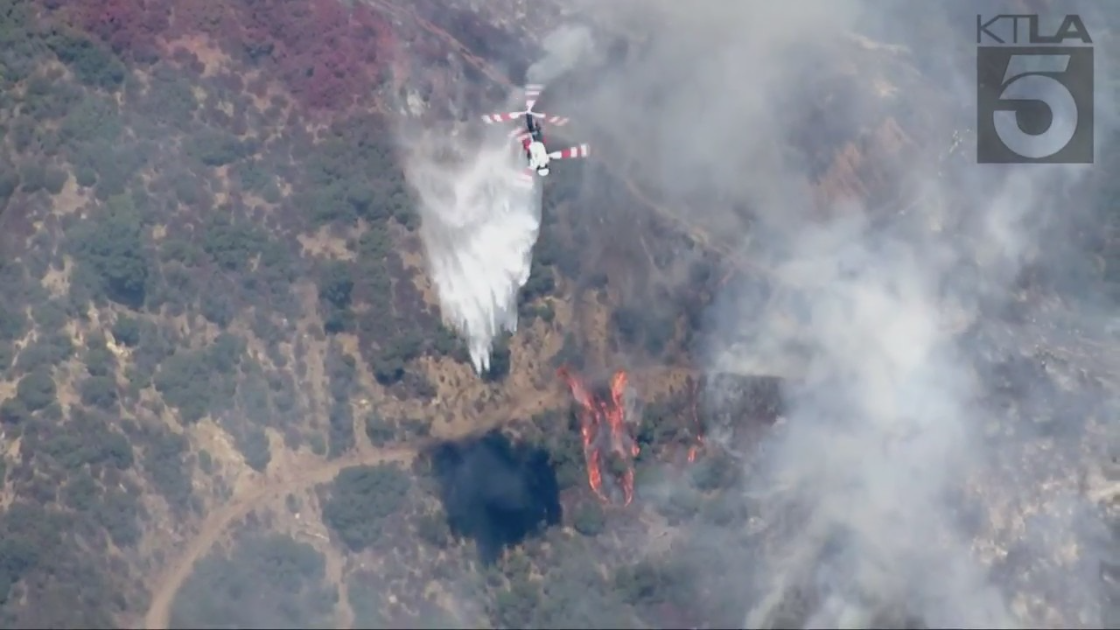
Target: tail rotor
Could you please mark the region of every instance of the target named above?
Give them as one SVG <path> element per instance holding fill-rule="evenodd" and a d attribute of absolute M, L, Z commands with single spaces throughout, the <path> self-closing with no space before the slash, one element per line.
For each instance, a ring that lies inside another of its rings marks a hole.
<path fill-rule="evenodd" d="M 566 117 L 553 116 L 532 110 L 546 87 L 540 84 L 529 84 L 524 87 L 525 95 L 525 109 L 521 111 L 507 112 L 500 112 L 481 116 L 484 122 L 489 124 L 509 122 L 528 115 L 538 119 L 546 119 L 549 124 L 560 127 L 570 121 Z"/>
<path fill-rule="evenodd" d="M 525 86 L 525 95 L 526 109 L 524 113 L 533 113 L 533 107 L 539 99 L 540 95 L 544 91 L 544 86 L 539 84 L 530 84 Z"/>

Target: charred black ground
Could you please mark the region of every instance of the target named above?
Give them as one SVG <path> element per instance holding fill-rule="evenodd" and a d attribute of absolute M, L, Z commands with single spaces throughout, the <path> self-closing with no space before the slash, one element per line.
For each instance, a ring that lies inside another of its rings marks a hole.
<path fill-rule="evenodd" d="M 528 536 L 560 523 L 562 516 L 557 477 L 546 451 L 520 442 L 515 443 L 498 431 L 493 431 L 481 437 L 439 444 L 431 450 L 432 469 L 440 487 L 440 494 L 452 534 L 474 540 L 484 563 L 491 564 L 499 557 L 503 548 L 517 544 Z"/>

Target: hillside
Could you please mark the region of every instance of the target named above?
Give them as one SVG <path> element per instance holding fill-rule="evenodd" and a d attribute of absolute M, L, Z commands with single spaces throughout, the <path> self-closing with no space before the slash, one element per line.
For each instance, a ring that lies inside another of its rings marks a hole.
<path fill-rule="evenodd" d="M 525 324 L 487 382 L 472 373 L 461 343 L 440 322 L 427 281 L 390 129 L 396 101 L 406 90 L 439 89 L 460 67 L 414 77 L 395 54 L 405 39 L 415 62 L 446 56 L 449 46 L 401 7 L 347 9 L 332 1 L 295 6 L 261 3 L 224 11 L 204 2 L 36 3 L 15 0 L 3 5 L 4 257 L 5 264 L 3 425 L 6 448 L 3 609 L 5 625 L 261 624 L 306 625 L 413 623 L 440 613 L 441 597 L 426 585 L 442 570 L 474 575 L 470 552 L 448 544 L 437 492 L 411 471 L 410 461 L 431 439 L 478 434 L 490 426 L 534 419 L 555 439 L 568 436 L 548 426 L 567 413 L 567 393 L 553 373 L 574 308 L 552 300 L 584 274 L 577 243 L 564 244 L 556 228 L 541 246 L 541 266 L 524 298 Z M 216 582 L 278 562 L 266 590 L 242 595 Z M 414 575 L 380 573 L 385 551 L 405 555 L 389 565 L 426 567 Z M 577 492 L 582 483 L 570 470 L 561 487 Z"/>
<path fill-rule="evenodd" d="M 602 138 L 602 158 L 558 174 L 548 183 L 532 275 L 520 298 L 519 332 L 502 340 L 487 376 L 475 375 L 463 343 L 441 320 L 417 231 L 419 218 L 401 166 L 396 130 L 401 121 L 441 122 L 500 102 L 541 53 L 542 28 L 517 1 L 489 6 L 404 0 L 215 3 L 208 0 L 0 0 L 0 400 L 3 452 L 0 469 L 0 623 L 7 627 L 726 627 L 743 623 L 742 595 L 717 583 L 745 557 L 726 552 L 763 530 L 743 490 L 755 444 L 787 410 L 782 388 L 812 375 L 802 349 L 737 370 L 710 370 L 717 306 L 750 295 L 767 295 L 756 319 L 814 339 L 796 306 L 807 278 L 745 253 L 740 234 L 754 230 L 756 208 L 702 184 L 673 186 L 646 162 L 673 152 L 672 138 L 633 132 L 640 118 L 606 126 L 588 97 L 586 130 Z M 847 202 L 904 212 L 923 203 L 902 164 L 958 172 L 966 168 L 967 130 L 941 133 L 951 97 L 920 86 L 912 58 L 863 38 L 840 43 L 843 61 L 803 88 L 801 103 L 842 101 L 852 80 L 878 85 L 884 97 L 838 121 L 824 107 L 802 106 L 790 140 L 813 184 L 805 213 L 822 222 L 843 213 Z M 1058 336 L 1041 326 L 1000 327 L 965 317 L 937 334 L 979 344 L 1004 333 L 1038 348 L 1032 358 L 991 362 L 1056 382 L 1089 368 L 1094 414 L 1118 369 L 1108 341 Z M 597 498 L 581 429 L 594 424 L 635 447 L 594 454 L 609 489 Z M 1059 282 L 1041 272 L 1022 278 L 1023 301 L 1062 311 Z M 1116 282 L 1115 215 L 1090 245 L 1102 262 L 1091 281 Z M 555 82 L 556 98 L 568 103 L 606 70 L 579 68 Z M 785 595 L 772 623 L 807 623 L 800 592 Z M 629 64 L 656 57 L 635 40 L 613 34 Z M 919 113 L 887 98 L 900 90 L 930 107 Z M 607 381 L 621 370 L 630 388 L 612 392 Z M 889 609 L 878 622 L 901 623 L 909 612 Z M 870 58 L 883 65 L 883 76 L 861 76 Z M 716 403 L 705 391 L 731 392 Z"/>

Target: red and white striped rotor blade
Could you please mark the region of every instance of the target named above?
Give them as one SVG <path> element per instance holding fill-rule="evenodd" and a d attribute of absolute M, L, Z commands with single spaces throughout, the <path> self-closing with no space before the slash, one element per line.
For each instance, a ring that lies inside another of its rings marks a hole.
<path fill-rule="evenodd" d="M 539 112 L 530 112 L 535 118 L 543 119 L 550 125 L 558 127 L 566 125 L 570 122 L 570 118 L 561 116 L 557 116 Z"/>
<path fill-rule="evenodd" d="M 492 124 L 512 121 L 523 115 L 526 112 L 508 112 L 506 113 L 498 113 L 483 115 L 482 118 L 485 123 Z"/>
<path fill-rule="evenodd" d="M 589 146 L 587 143 L 572 147 L 562 150 L 549 153 L 549 157 L 552 159 L 567 159 L 588 157 L 589 153 Z"/>

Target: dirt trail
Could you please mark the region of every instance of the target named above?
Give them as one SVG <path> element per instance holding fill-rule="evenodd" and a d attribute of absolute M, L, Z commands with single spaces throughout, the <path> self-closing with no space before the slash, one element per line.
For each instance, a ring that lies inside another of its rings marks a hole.
<path fill-rule="evenodd" d="M 264 478 L 260 485 L 234 498 L 224 506 L 208 515 L 199 531 L 177 558 L 170 564 L 166 573 L 159 578 L 153 591 L 152 601 L 144 621 L 145 628 L 168 628 L 171 608 L 178 590 L 190 574 L 196 561 L 206 554 L 219 540 L 229 526 L 244 517 L 257 506 L 332 480 L 340 470 L 352 466 L 394 462 L 409 462 L 415 455 L 417 448 L 401 447 L 374 450 L 367 449 L 333 461 L 325 461 L 309 458 L 304 466 L 301 461 L 272 478 Z"/>
<path fill-rule="evenodd" d="M 143 628 L 164 629 L 169 627 L 171 609 L 178 591 L 191 573 L 196 562 L 218 542 L 229 527 L 246 516 L 255 508 L 317 485 L 330 482 L 345 467 L 391 462 L 410 463 L 415 456 L 439 440 L 425 439 L 411 444 L 394 447 L 377 448 L 364 441 L 357 451 L 333 461 L 325 461 L 313 455 L 308 455 L 292 461 L 275 475 L 263 477 L 255 487 L 240 493 L 219 509 L 207 515 L 198 532 L 158 579 L 152 593 L 152 600 L 144 619 Z M 550 397 L 552 392 L 528 392 L 503 405 L 504 413 L 485 414 L 486 422 L 475 422 L 440 438 L 444 440 L 462 439 L 472 434 L 480 434 L 505 424 L 509 419 L 528 417 L 539 410 L 538 400 Z M 640 385 L 653 387 L 655 382 L 675 382 L 681 380 L 687 370 L 666 366 L 654 366 L 637 376 Z"/>
<path fill-rule="evenodd" d="M 393 462 L 409 464 L 416 455 L 439 440 L 427 439 L 394 447 L 377 448 L 365 442 L 355 451 L 336 460 L 325 461 L 313 455 L 304 456 L 294 460 L 273 475 L 262 477 L 256 486 L 238 494 L 219 509 L 208 514 L 195 535 L 157 580 L 152 592 L 152 600 L 144 619 L 143 628 L 164 629 L 169 627 L 171 609 L 178 591 L 191 573 L 196 562 L 218 542 L 229 527 L 250 513 L 254 508 L 282 498 L 290 493 L 299 493 L 311 487 L 332 481 L 342 469 L 354 466 Z M 474 422 L 440 438 L 447 440 L 461 439 L 471 434 L 480 434 L 502 425 L 512 418 L 529 417 L 538 410 L 538 398 L 549 394 L 527 392 L 525 396 L 518 396 L 503 406 L 503 413 L 486 414 L 484 422 Z"/>

